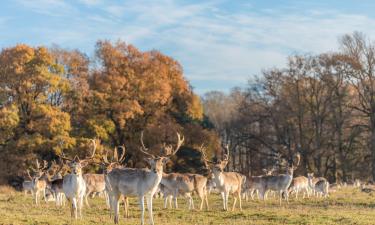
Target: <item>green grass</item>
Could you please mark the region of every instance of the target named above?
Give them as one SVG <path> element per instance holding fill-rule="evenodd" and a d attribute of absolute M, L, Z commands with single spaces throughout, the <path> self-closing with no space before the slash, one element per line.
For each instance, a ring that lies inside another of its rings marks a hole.
<path fill-rule="evenodd" d="M 187 210 L 187 202 L 183 199 L 179 199 L 179 203 L 180 209 L 162 209 L 162 199 L 154 199 L 154 218 L 156 224 L 186 225 L 203 224 L 227 225 L 238 224 L 342 224 L 375 224 L 375 195 L 363 193 L 356 189 L 346 188 L 331 194 L 330 198 L 326 200 L 319 199 L 299 200 L 298 201 L 292 200 L 289 205 L 284 204 L 279 207 L 277 199 L 272 199 L 268 200 L 266 205 L 259 201 L 251 201 L 247 202 L 243 201 L 243 211 L 226 212 L 221 209 L 222 202 L 218 195 L 211 195 L 209 201 L 211 209 L 208 211 L 191 211 Z M 109 217 L 109 211 L 106 209 L 104 200 L 100 198 L 91 199 L 91 208 L 83 207 L 83 219 L 71 221 L 69 207 L 59 208 L 55 207 L 53 202 L 46 204 L 44 202 L 39 206 L 35 207 L 32 203 L 31 195 L 26 197 L 21 193 L 3 189 L 0 189 L 0 224 L 97 224 L 114 224 Z M 130 199 L 130 218 L 124 218 L 123 213 L 121 208 L 120 224 L 140 224 L 140 211 L 136 199 Z M 197 208 L 199 201 L 195 198 L 195 205 Z M 148 225 L 148 215 L 144 220 Z"/>

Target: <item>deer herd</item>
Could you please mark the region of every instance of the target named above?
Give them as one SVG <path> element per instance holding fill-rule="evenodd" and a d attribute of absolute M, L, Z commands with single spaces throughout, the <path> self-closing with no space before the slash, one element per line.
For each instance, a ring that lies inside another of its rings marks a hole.
<path fill-rule="evenodd" d="M 269 195 L 277 196 L 281 206 L 283 198 L 288 204 L 290 195 L 298 199 L 299 194 L 303 193 L 303 198 L 308 198 L 313 195 L 326 198 L 329 194 L 329 183 L 324 177 L 314 177 L 313 173 L 308 173 L 307 177 L 303 176 L 294 177 L 294 172 L 298 167 L 300 160 L 299 153 L 295 154 L 286 169 L 285 173 L 274 174 L 275 170 L 264 170 L 264 175 L 258 176 L 246 176 L 237 172 L 227 172 L 225 169 L 229 161 L 229 145 L 223 147 L 225 151 L 222 158 L 214 161 L 209 160 L 206 154 L 206 150 L 203 145 L 199 148 L 201 155 L 201 159 L 208 173 L 204 175 L 191 173 L 164 173 L 163 167 L 184 143 L 184 137 L 177 133 L 177 142 L 175 146 L 163 144 L 160 154 L 155 155 L 144 145 L 142 132 L 140 140 L 140 146 L 139 150 L 144 156 L 145 161 L 149 164 L 149 168 L 127 168 L 124 164 L 126 150 L 124 146 L 120 146 L 113 151 L 113 156 L 109 160 L 107 151 L 98 163 L 94 158 L 98 140 L 91 140 L 92 146 L 91 156 L 81 159 L 77 156 L 70 158 L 61 153 L 59 163 L 43 161 L 41 165 L 37 159 L 35 168 L 32 168 L 33 176 L 31 176 L 30 171 L 26 171 L 28 179 L 23 182 L 24 193 L 31 192 L 36 205 L 39 205 L 40 193 L 46 202 L 51 198 L 55 200 L 57 206 L 64 206 L 67 201 L 69 205 L 72 219 L 82 218 L 82 210 L 84 202 L 90 208 L 88 198 L 95 194 L 102 194 L 106 200 L 107 206 L 110 210 L 110 217 L 113 217 L 114 223 L 119 224 L 119 204 L 121 199 L 124 203 L 125 211 L 125 217 L 129 217 L 129 198 L 137 198 L 141 212 L 141 224 L 144 224 L 145 204 L 146 200 L 150 224 L 154 224 L 153 215 L 153 200 L 155 196 L 162 196 L 164 200 L 164 208 L 171 207 L 178 208 L 177 197 L 186 198 L 189 211 L 194 209 L 193 193 L 200 198 L 199 211 L 204 207 L 209 210 L 208 196 L 213 190 L 221 194 L 223 206 L 223 210 L 229 210 L 228 205 L 229 196 L 233 195 L 233 204 L 231 209 L 235 210 L 238 201 L 240 211 L 242 208 L 242 198 L 248 200 L 249 195 L 253 200 L 256 196 L 265 203 Z M 102 170 L 102 174 L 83 173 L 83 168 L 91 163 L 98 164 Z M 71 171 L 62 177 L 63 169 Z"/>

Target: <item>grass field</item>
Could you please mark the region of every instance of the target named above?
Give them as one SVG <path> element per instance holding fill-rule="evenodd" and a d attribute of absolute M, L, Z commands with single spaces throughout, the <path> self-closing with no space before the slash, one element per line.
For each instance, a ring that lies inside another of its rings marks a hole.
<path fill-rule="evenodd" d="M 375 224 L 375 196 L 361 192 L 357 189 L 349 188 L 345 188 L 331 194 L 330 198 L 326 200 L 314 199 L 293 201 L 288 205 L 285 204 L 280 207 L 276 199 L 270 199 L 265 206 L 261 201 L 255 201 L 243 202 L 243 211 L 225 212 L 221 210 L 222 202 L 218 195 L 211 195 L 209 199 L 211 209 L 208 211 L 188 211 L 185 199 L 179 199 L 179 203 L 180 209 L 162 209 L 162 199 L 155 199 L 154 204 L 154 218 L 156 224 L 171 225 L 210 224 L 220 225 L 243 224 L 345 224 Z M 6 188 L 0 188 L 0 224 L 79 224 L 114 224 L 109 217 L 109 211 L 106 209 L 104 200 L 100 198 L 91 199 L 91 208 L 83 208 L 83 218 L 76 221 L 71 221 L 70 216 L 69 207 L 59 208 L 55 207 L 54 202 L 44 203 L 37 207 L 33 207 L 31 195 L 25 197 L 23 193 L 11 191 Z M 140 224 L 140 213 L 136 199 L 130 199 L 130 218 L 126 219 L 121 215 L 120 220 L 120 224 Z M 197 207 L 199 200 L 195 199 L 195 204 Z M 148 224 L 148 217 L 146 216 L 145 224 Z"/>

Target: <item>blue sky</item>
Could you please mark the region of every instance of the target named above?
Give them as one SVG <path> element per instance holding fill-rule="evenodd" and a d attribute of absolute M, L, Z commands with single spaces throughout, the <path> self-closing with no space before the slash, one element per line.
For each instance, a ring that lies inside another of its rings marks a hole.
<path fill-rule="evenodd" d="M 244 86 L 250 78 L 260 74 L 262 69 L 285 65 L 287 57 L 292 54 L 319 53 L 338 49 L 337 40 L 341 35 L 355 31 L 362 31 L 370 38 L 375 40 L 375 1 L 369 0 L 261 0 L 251 0 L 245 1 L 235 0 L 203 1 L 145 0 L 129 1 L 87 0 L 2 0 L 0 7 L 0 49 L 20 43 L 26 43 L 34 46 L 58 44 L 62 47 L 81 50 L 92 56 L 95 44 L 98 39 L 123 40 L 134 45 L 142 50 L 156 49 L 176 59 L 182 64 L 185 74 L 197 93 L 201 94 L 211 90 L 229 91 L 233 86 Z"/>

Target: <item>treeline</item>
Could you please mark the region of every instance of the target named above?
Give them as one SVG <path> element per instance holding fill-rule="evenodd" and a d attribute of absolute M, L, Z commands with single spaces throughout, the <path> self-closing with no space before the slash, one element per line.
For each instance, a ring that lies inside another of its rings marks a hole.
<path fill-rule="evenodd" d="M 209 121 L 204 116 L 200 97 L 193 93 L 188 81 L 184 78 L 182 66 L 173 59 L 157 51 L 142 52 L 133 46 L 120 42 L 98 41 L 95 48 L 95 54 L 92 58 L 77 50 L 68 50 L 60 48 L 33 47 L 22 44 L 2 49 L 0 55 L 0 183 L 7 182 L 11 177 L 24 175 L 25 169 L 32 166 L 36 158 L 48 160 L 56 159 L 63 150 L 66 155 L 78 154 L 82 157 L 90 150 L 88 138 L 97 138 L 101 140 L 97 155 L 98 161 L 101 155 L 119 145 L 125 145 L 127 153 L 126 164 L 135 167 L 144 167 L 143 155 L 138 152 L 140 135 L 143 130 L 145 143 L 157 154 L 163 143 L 173 144 L 177 141 L 176 130 L 185 136 L 185 146 L 167 166 L 167 171 L 191 171 L 200 167 L 199 152 L 195 151 L 203 142 L 210 151 L 219 149 L 219 140 Z"/>
<path fill-rule="evenodd" d="M 367 39 L 363 34 L 357 32 L 340 38 L 340 51 L 315 55 L 300 55 L 290 57 L 285 68 L 275 68 L 263 71 L 261 76 L 251 82 L 246 89 L 235 88 L 229 95 L 218 92 L 209 92 L 204 97 L 204 104 L 205 112 L 214 124 L 223 139 L 231 144 L 232 159 L 229 170 L 241 171 L 245 174 L 259 175 L 263 168 L 284 170 L 284 166 L 295 151 L 301 152 L 301 164 L 297 171 L 297 175 L 304 175 L 308 172 L 313 172 L 318 176 L 328 177 L 331 182 L 348 181 L 358 178 L 365 180 L 373 180 L 375 176 L 375 44 Z"/>

